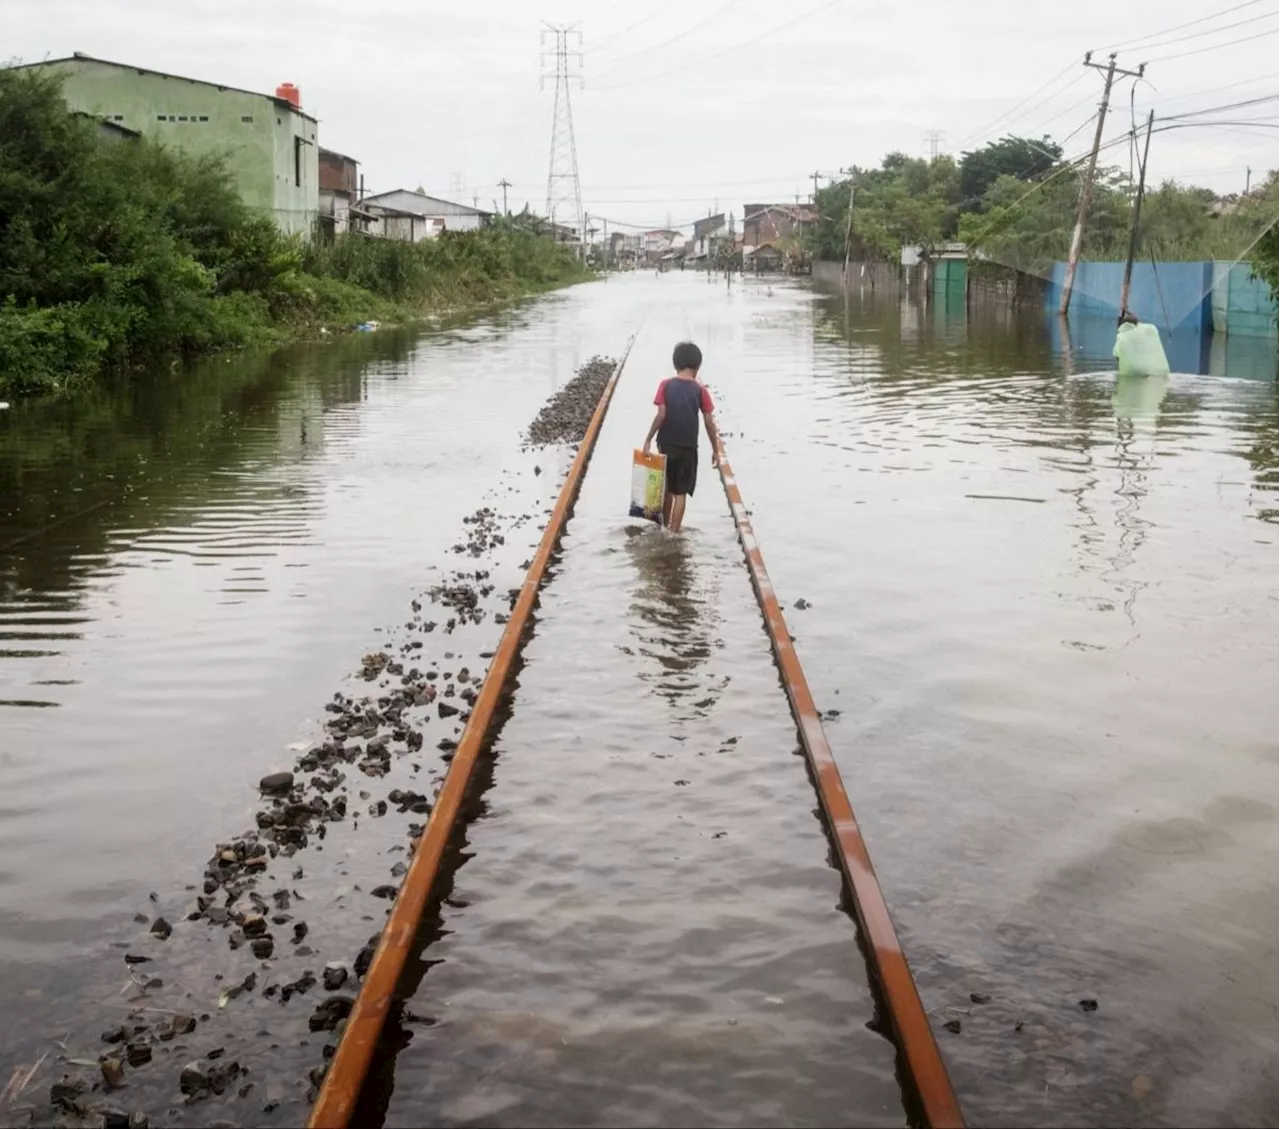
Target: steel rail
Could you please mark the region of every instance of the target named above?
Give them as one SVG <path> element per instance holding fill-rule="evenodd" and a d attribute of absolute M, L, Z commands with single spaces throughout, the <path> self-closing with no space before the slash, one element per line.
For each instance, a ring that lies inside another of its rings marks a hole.
<path fill-rule="evenodd" d="M 395 1000 L 395 994 L 440 869 L 440 863 L 515 660 L 521 648 L 537 595 L 569 517 L 615 388 L 636 338 L 632 336 L 599 400 L 546 527 L 403 882 L 314 1105 L 308 1124 L 310 1129 L 347 1129 L 374 1057 L 379 1037 Z"/>
<path fill-rule="evenodd" d="M 963 1129 L 962 1113 L 888 910 L 863 837 L 792 641 L 730 464 L 722 456 L 719 471 L 786 692 L 815 785 L 836 856 L 848 890 L 877 983 L 916 1098 L 929 1129 Z"/>

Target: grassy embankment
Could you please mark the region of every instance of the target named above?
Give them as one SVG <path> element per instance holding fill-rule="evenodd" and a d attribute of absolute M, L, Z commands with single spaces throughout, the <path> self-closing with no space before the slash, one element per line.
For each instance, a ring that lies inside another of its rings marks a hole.
<path fill-rule="evenodd" d="M 285 237 L 270 219 L 245 207 L 220 161 L 192 157 L 147 141 L 107 142 L 100 137 L 94 122 L 70 114 L 55 81 L 13 69 L 0 71 L 0 394 L 61 390 L 114 370 L 224 350 L 274 345 L 369 321 L 404 323 L 435 313 L 536 293 L 591 277 L 563 248 L 512 221 L 411 245 L 352 235 L 328 243 Z"/>

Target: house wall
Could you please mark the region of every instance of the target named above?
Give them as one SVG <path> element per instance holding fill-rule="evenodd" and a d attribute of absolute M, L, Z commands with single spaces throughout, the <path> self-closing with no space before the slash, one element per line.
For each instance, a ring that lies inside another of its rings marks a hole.
<path fill-rule="evenodd" d="M 190 79 L 167 76 L 88 59 L 69 59 L 37 64 L 41 70 L 60 76 L 68 106 L 137 131 L 144 136 L 193 154 L 222 156 L 245 205 L 270 216 L 286 231 L 310 233 L 318 209 L 318 159 L 315 121 L 271 96 L 238 91 Z M 295 170 L 294 137 L 302 137 L 301 167 Z"/>
<path fill-rule="evenodd" d="M 328 229 L 333 234 L 342 234 L 348 231 L 350 226 L 350 201 L 345 192 L 336 192 L 329 189 L 321 188 L 319 196 L 319 215 L 330 224 Z"/>
<path fill-rule="evenodd" d="M 320 190 L 347 195 L 349 199 L 354 199 L 358 192 L 358 162 L 330 153 L 320 152 L 318 156 L 318 182 Z"/>
<path fill-rule="evenodd" d="M 784 212 L 776 211 L 766 211 L 765 213 L 744 221 L 744 242 L 746 246 L 758 246 L 762 244 L 786 240 L 798 235 L 801 226 L 794 217 Z"/>
<path fill-rule="evenodd" d="M 372 205 L 379 205 L 432 218 L 444 218 L 446 230 L 455 231 L 476 230 L 482 226 L 486 217 L 473 208 L 406 190 L 396 190 L 366 198 L 365 203 Z"/>

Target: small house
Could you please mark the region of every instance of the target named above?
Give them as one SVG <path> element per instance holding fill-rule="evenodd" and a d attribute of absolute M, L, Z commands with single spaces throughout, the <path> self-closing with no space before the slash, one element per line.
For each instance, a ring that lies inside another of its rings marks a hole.
<path fill-rule="evenodd" d="M 463 231 L 476 230 L 490 222 L 492 213 L 473 207 L 429 196 L 421 192 L 401 189 L 363 198 L 360 205 L 361 212 L 372 218 L 368 233 L 385 238 L 414 242 L 436 237 L 443 231 Z"/>
<path fill-rule="evenodd" d="M 331 237 L 348 231 L 351 226 L 351 207 L 359 202 L 359 162 L 353 158 L 321 147 L 319 151 L 318 171 L 319 187 L 319 224 L 321 231 Z"/>

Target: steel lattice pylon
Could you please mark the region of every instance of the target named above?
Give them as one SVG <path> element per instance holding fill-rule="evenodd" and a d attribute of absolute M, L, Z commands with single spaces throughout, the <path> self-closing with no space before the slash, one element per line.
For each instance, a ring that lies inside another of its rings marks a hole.
<path fill-rule="evenodd" d="M 570 97 L 570 83 L 576 79 L 581 83 L 581 50 L 570 50 L 570 38 L 576 37 L 577 47 L 581 47 L 581 34 L 576 25 L 546 25 L 543 33 L 544 67 L 549 56 L 555 54 L 555 99 L 549 159 L 546 212 L 554 234 L 556 224 L 574 229 L 574 241 L 581 246 L 584 239 L 584 220 Z M 546 48 L 550 37 L 554 37 L 554 52 Z M 544 69 L 543 81 L 552 76 Z"/>

